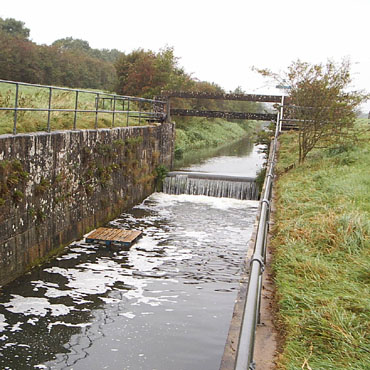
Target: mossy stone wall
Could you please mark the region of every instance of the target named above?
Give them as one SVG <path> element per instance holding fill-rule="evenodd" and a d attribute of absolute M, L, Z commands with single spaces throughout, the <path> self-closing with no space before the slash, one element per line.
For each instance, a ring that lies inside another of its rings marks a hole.
<path fill-rule="evenodd" d="M 128 127 L 109 129 L 69 131 L 12 135 L 0 135 L 0 285 L 4 285 L 74 240 L 81 238 L 87 232 L 104 224 L 118 215 L 125 209 L 141 201 L 155 190 L 155 168 L 162 164 L 170 168 L 173 159 L 174 139 L 174 124 L 167 123 L 159 126 Z"/>

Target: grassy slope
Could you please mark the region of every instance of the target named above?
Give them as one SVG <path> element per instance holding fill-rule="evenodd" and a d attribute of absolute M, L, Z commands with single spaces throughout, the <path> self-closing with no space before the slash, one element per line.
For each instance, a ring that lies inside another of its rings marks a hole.
<path fill-rule="evenodd" d="M 284 173 L 284 169 L 296 160 L 294 134 L 286 134 L 282 136 L 278 167 L 280 173 L 277 184 L 277 206 L 275 236 L 272 243 L 275 253 L 273 268 L 276 275 L 276 295 L 278 307 L 278 320 L 285 335 L 285 342 L 279 361 L 279 368 L 294 369 L 370 369 L 370 360 L 369 323 L 369 277 L 370 265 L 369 261 L 370 231 L 370 135 L 367 123 L 361 125 L 367 130 L 358 144 L 333 150 L 317 150 L 309 156 L 304 164 Z"/>
<path fill-rule="evenodd" d="M 246 125 L 242 128 L 239 124 L 219 119 L 210 121 L 205 118 L 193 118 L 185 120 L 179 119 L 176 144 L 177 152 L 182 153 L 190 149 L 197 149 L 212 146 L 216 146 L 233 141 L 246 135 Z M 19 94 L 19 107 L 36 108 L 48 108 L 49 93 L 48 89 L 21 86 Z M 46 131 L 48 112 L 18 112 L 17 121 L 17 132 L 25 132 Z M 74 112 L 52 112 L 51 117 L 51 130 L 73 129 Z M 74 109 L 75 101 L 75 93 L 63 91 L 54 90 L 52 96 L 52 108 L 61 108 Z M 10 84 L 0 84 L 0 107 L 14 107 L 15 91 L 15 86 Z M 13 133 L 14 111 L 0 112 L 0 134 Z M 95 113 L 78 113 L 77 118 L 77 129 L 94 128 L 95 120 Z M 95 109 L 95 94 L 80 93 L 78 109 Z M 112 114 L 99 113 L 98 128 L 108 128 L 112 126 Z M 115 126 L 126 126 L 128 117 L 124 114 L 115 114 Z M 128 125 L 139 125 L 138 118 L 130 117 Z M 129 110 L 138 109 L 132 101 Z M 107 100 L 104 109 L 111 109 Z M 122 105 L 117 103 L 117 109 L 122 109 Z M 141 120 L 141 124 L 146 124 L 146 120 Z M 103 108 L 101 101 L 99 109 Z"/>
<path fill-rule="evenodd" d="M 26 108 L 47 108 L 49 99 L 49 89 L 21 86 L 19 93 L 19 106 Z M 48 112 L 18 112 L 17 119 L 17 132 L 26 132 L 45 131 L 47 127 Z M 52 108 L 67 109 L 74 109 L 75 105 L 75 93 L 66 91 L 54 90 L 52 94 Z M 74 120 L 74 112 L 53 112 L 50 119 L 51 125 L 51 130 L 66 129 L 72 129 Z M 0 107 L 14 107 L 15 93 L 15 86 L 10 84 L 0 84 Z M 0 111 L 0 134 L 12 133 L 14 118 L 14 111 Z M 94 128 L 95 122 L 95 113 L 78 113 L 77 118 L 77 129 L 83 129 Z M 78 109 L 95 110 L 95 95 L 81 92 L 79 95 Z M 112 126 L 112 114 L 108 113 L 99 113 L 98 128 L 108 128 Z M 126 126 L 128 117 L 124 114 L 115 114 L 115 126 Z M 138 125 L 139 121 L 137 118 L 129 117 L 129 125 Z M 112 110 L 107 100 L 104 106 L 106 110 Z M 130 104 L 130 110 L 138 109 L 132 101 Z M 116 110 L 122 110 L 122 103 L 117 103 Z M 100 109 L 103 109 L 102 101 L 100 101 Z M 141 124 L 146 124 L 146 120 L 141 120 Z M 127 101 L 125 108 L 127 110 Z"/>
<path fill-rule="evenodd" d="M 242 138 L 247 135 L 248 132 L 251 132 L 254 125 L 253 123 L 245 124 L 242 126 L 235 122 L 231 122 L 218 118 L 210 120 L 206 118 L 198 118 L 194 117 L 176 125 L 176 142 L 175 153 L 176 157 L 179 157 L 187 151 L 192 149 L 196 149 L 219 146 Z"/>

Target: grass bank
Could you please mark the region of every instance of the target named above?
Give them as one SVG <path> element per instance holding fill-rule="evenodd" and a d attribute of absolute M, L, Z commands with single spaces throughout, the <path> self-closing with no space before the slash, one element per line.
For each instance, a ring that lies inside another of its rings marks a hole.
<path fill-rule="evenodd" d="M 242 138 L 251 133 L 255 127 L 255 122 L 244 123 L 230 122 L 220 118 L 212 119 L 194 117 L 190 119 L 175 119 L 176 123 L 176 132 L 175 155 L 177 159 L 182 158 L 183 155 L 190 150 L 206 148 L 220 146 Z"/>
<path fill-rule="evenodd" d="M 370 132 L 368 123 L 362 122 L 362 126 L 366 131 L 360 136 L 357 144 L 337 148 L 316 150 L 307 159 L 305 163 L 286 172 L 287 168 L 297 159 L 295 134 L 288 133 L 281 136 L 281 147 L 279 153 L 275 228 L 272 248 L 274 252 L 273 268 L 276 282 L 277 321 L 284 337 L 281 354 L 278 361 L 278 369 L 369 369 L 370 357 L 369 325 L 370 239 Z"/>
<path fill-rule="evenodd" d="M 49 103 L 49 89 L 26 86 L 19 86 L 19 92 L 18 103 L 20 108 L 47 108 Z M 47 131 L 48 112 L 26 111 L 18 111 L 17 116 L 17 133 L 26 132 Z M 74 91 L 53 90 L 51 104 L 51 108 L 56 109 L 74 109 L 76 96 Z M 73 129 L 74 119 L 74 112 L 50 112 L 50 122 L 51 130 Z M 15 85 L 3 83 L 0 86 L 0 106 L 3 107 L 13 108 L 15 101 Z M 14 111 L 0 111 L 0 134 L 9 134 L 13 132 L 14 118 Z M 77 113 L 76 129 L 93 129 L 95 126 L 95 112 L 90 113 Z M 130 125 L 134 126 L 147 124 L 146 120 L 140 120 L 134 116 L 127 119 L 127 115 L 123 113 L 115 113 L 114 127 Z M 79 95 L 77 108 L 84 110 L 96 110 L 95 94 L 80 92 Z M 98 128 L 110 128 L 113 124 L 113 118 L 112 113 L 103 113 L 99 112 L 97 124 Z M 112 110 L 113 101 L 100 99 L 99 104 L 99 110 Z M 123 110 L 127 109 L 127 101 L 123 107 L 121 102 L 117 102 L 116 110 Z M 130 102 L 130 111 L 139 110 L 138 104 L 134 102 Z"/>

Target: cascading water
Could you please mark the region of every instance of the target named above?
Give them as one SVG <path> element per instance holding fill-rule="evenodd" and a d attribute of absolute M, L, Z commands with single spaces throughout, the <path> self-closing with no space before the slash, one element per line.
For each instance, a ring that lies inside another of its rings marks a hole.
<path fill-rule="evenodd" d="M 165 179 L 163 185 L 163 192 L 169 194 L 176 194 L 203 195 L 217 197 L 233 198 L 243 200 L 258 200 L 258 191 L 255 179 L 246 177 L 223 176 L 212 174 L 206 174 L 190 172 L 189 173 L 179 172 L 172 172 Z"/>

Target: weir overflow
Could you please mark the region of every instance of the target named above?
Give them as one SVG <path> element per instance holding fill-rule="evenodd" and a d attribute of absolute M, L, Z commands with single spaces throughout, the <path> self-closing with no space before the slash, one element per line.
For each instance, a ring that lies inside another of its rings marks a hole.
<path fill-rule="evenodd" d="M 175 171 L 169 173 L 165 179 L 163 185 L 163 192 L 169 194 L 176 194 L 203 195 L 217 197 L 233 198 L 243 200 L 258 200 L 258 191 L 255 178 L 249 177 L 238 176 L 196 172 Z"/>

